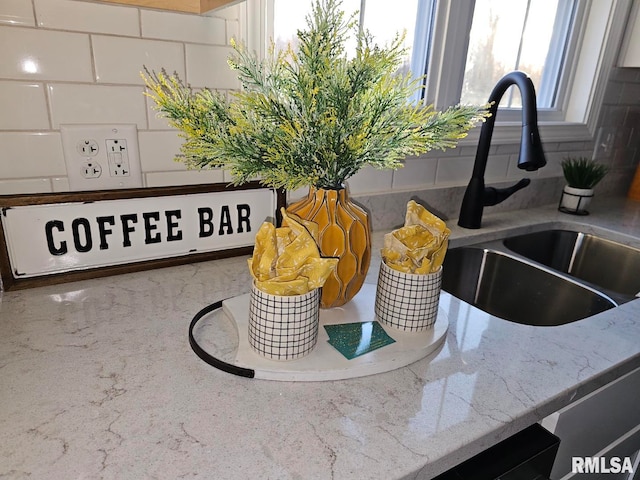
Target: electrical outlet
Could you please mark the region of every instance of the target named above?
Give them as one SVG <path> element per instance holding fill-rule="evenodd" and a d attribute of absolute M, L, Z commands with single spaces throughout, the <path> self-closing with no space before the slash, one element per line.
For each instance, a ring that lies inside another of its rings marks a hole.
<path fill-rule="evenodd" d="M 102 167 L 97 163 L 92 162 L 88 162 L 83 165 L 82 170 L 82 176 L 87 179 L 99 178 L 102 173 Z"/>
<path fill-rule="evenodd" d="M 99 151 L 99 147 L 97 142 L 93 139 L 85 139 L 78 143 L 77 148 L 79 154 L 83 156 L 89 157 L 97 155 Z"/>
<path fill-rule="evenodd" d="M 67 167 L 67 174 L 71 190 L 97 190 L 142 187 L 142 175 L 138 149 L 137 126 L 133 125 L 60 125 L 65 162 Z"/>
<path fill-rule="evenodd" d="M 109 172 L 112 177 L 119 177 L 130 176 L 130 168 L 127 143 L 125 139 L 110 139 L 106 141 L 107 155 L 109 167 Z"/>

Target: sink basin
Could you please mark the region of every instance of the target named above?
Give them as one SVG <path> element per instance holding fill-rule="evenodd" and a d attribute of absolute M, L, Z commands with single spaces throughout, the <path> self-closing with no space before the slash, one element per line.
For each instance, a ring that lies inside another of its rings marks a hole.
<path fill-rule="evenodd" d="M 596 314 L 616 306 L 610 299 L 591 289 L 582 286 L 570 280 L 500 252 L 480 247 L 458 247 L 447 251 L 443 268 L 442 289 L 454 296 L 492 315 L 517 323 L 540 326 L 556 326 L 576 321 Z"/>
<path fill-rule="evenodd" d="M 590 234 L 564 230 L 548 230 L 539 232 L 515 236 L 504 240 L 504 245 L 510 250 L 529 259 L 607 290 L 632 297 L 640 292 L 640 250 Z"/>

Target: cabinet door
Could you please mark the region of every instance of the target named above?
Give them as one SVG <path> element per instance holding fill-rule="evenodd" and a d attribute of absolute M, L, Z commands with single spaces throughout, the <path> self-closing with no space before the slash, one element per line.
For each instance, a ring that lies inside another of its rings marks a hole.
<path fill-rule="evenodd" d="M 634 1 L 631 10 L 625 30 L 624 38 L 618 61 L 618 66 L 623 67 L 640 67 L 640 1 Z"/>
<path fill-rule="evenodd" d="M 543 421 L 542 425 L 560 438 L 560 445 L 551 475 L 551 479 L 559 479 L 572 472 L 572 457 L 611 456 L 625 457 L 633 455 L 638 449 L 640 444 L 640 403 L 637 396 L 640 391 L 640 369 L 637 369 L 566 407 Z M 579 473 L 574 478 L 581 478 Z"/>
<path fill-rule="evenodd" d="M 241 1 L 242 0 L 100 0 L 105 3 L 113 3 L 166 10 L 183 12 L 200 14 L 205 12 Z"/>

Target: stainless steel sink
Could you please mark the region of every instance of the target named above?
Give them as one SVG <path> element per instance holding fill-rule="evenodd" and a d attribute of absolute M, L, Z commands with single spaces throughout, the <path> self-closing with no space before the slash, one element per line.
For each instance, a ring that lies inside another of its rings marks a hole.
<path fill-rule="evenodd" d="M 617 293 L 632 298 L 640 292 L 640 250 L 590 234 L 564 230 L 547 230 L 508 238 L 503 241 L 505 246 L 512 251 L 534 261 L 606 290 L 608 294 Z"/>
<path fill-rule="evenodd" d="M 485 248 L 472 246 L 455 248 L 448 251 L 443 268 L 443 289 L 459 299 L 471 304 L 492 315 L 517 323 L 540 326 L 554 326 L 573 322 L 596 314 L 616 306 L 612 300 L 592 289 L 582 286 L 576 282 L 501 252 Z"/>

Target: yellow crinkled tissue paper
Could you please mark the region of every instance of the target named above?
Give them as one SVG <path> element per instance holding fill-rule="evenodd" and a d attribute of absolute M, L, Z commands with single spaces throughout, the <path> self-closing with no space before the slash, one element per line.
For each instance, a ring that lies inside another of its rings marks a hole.
<path fill-rule="evenodd" d="M 391 268 L 407 273 L 424 274 L 436 272 L 442 264 L 447 250 L 450 231 L 446 226 L 445 222 L 414 201 L 408 201 L 404 226 L 385 235 L 383 247 L 381 253 L 384 261 Z"/>
<path fill-rule="evenodd" d="M 331 258 L 321 257 L 315 238 L 317 237 L 317 224 L 306 221 L 282 209 L 283 221 L 283 226 L 277 229 L 271 222 L 264 222 L 256 234 L 253 255 L 248 261 L 249 268 L 258 289 L 266 293 L 274 295 L 300 295 L 323 286 L 327 278 L 336 267 L 338 262 L 338 258 Z"/>

